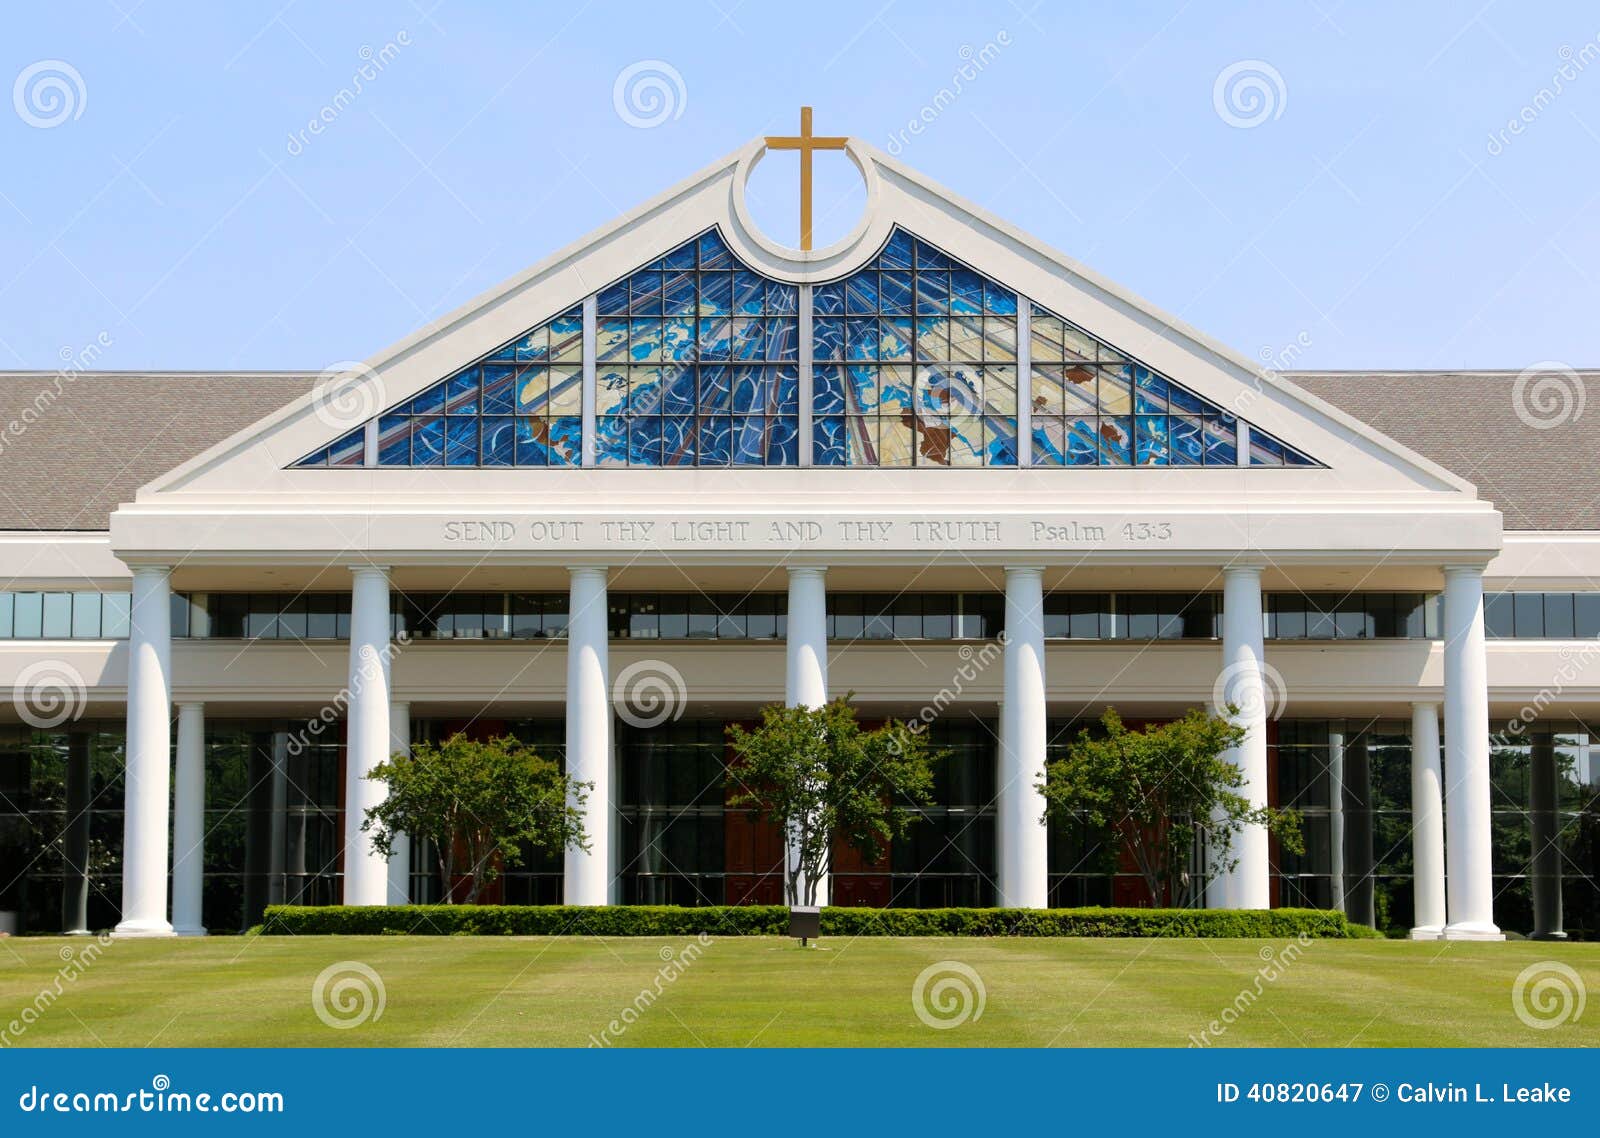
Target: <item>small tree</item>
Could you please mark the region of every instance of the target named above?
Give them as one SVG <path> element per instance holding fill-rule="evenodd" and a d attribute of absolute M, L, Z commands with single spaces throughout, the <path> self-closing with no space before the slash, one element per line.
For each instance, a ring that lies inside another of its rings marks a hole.
<path fill-rule="evenodd" d="M 821 708 L 766 706 L 759 726 L 750 732 L 731 724 L 727 733 L 737 760 L 731 774 L 739 785 L 729 804 L 755 807 L 762 817 L 783 829 L 790 849 L 785 859 L 785 894 L 790 905 L 815 905 L 819 878 L 829 871 L 834 840 L 844 841 L 870 863 L 882 858 L 890 842 L 905 835 L 919 816 L 917 808 L 932 802 L 933 758 L 925 738 L 903 722 L 891 721 L 876 729 L 864 731 L 847 699 L 837 699 Z"/>
<path fill-rule="evenodd" d="M 1082 823 L 1098 836 L 1108 871 L 1114 870 L 1119 851 L 1127 848 L 1144 881 L 1152 906 L 1196 904 L 1207 877 L 1234 869 L 1238 860 L 1233 851 L 1236 836 L 1245 824 L 1265 826 L 1291 852 L 1304 852 L 1297 812 L 1254 805 L 1235 790 L 1245 781 L 1241 768 L 1221 756 L 1244 740 L 1247 731 L 1225 718 L 1192 708 L 1182 719 L 1136 731 L 1127 728 L 1113 707 L 1102 716 L 1103 734 L 1084 729 L 1068 747 L 1065 756 L 1047 765 L 1045 780 L 1037 786 L 1046 801 L 1045 816 Z M 1204 836 L 1208 859 L 1198 878 L 1190 872 L 1197 836 Z"/>
<path fill-rule="evenodd" d="M 466 903 L 475 903 L 484 887 L 499 876 L 501 865 L 520 865 L 525 849 L 588 849 L 581 809 L 593 784 L 572 781 L 556 764 L 510 736 L 479 742 L 457 732 L 440 744 L 418 743 L 409 755 L 399 752 L 373 770 L 368 777 L 388 784 L 388 798 L 367 812 L 362 831 L 371 832 L 374 847 L 386 857 L 392 855 L 394 839 L 403 833 L 430 840 L 434 847 L 445 903 L 453 903 L 453 883 L 459 873 L 470 880 Z"/>

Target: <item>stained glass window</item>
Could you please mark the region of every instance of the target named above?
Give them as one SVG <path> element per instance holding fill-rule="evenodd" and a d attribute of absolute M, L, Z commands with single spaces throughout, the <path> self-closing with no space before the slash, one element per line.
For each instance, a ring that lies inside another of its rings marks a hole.
<path fill-rule="evenodd" d="M 713 229 L 601 291 L 597 299 L 596 463 L 610 467 L 705 466 L 792 466 L 798 464 L 798 286 L 766 278 L 740 263 Z"/>
<path fill-rule="evenodd" d="M 1031 416 L 1034 466 L 1141 466 L 1234 467 L 1238 465 L 1238 420 L 1231 413 L 1133 360 L 1064 319 L 1035 304 L 1030 311 Z M 1250 465 L 1315 466 L 1314 461 L 1254 427 L 1250 428 Z"/>
<path fill-rule="evenodd" d="M 897 228 L 878 257 L 848 277 L 813 289 L 813 462 L 820 466 L 1012 466 L 1016 465 L 1017 295 Z"/>
<path fill-rule="evenodd" d="M 582 426 L 582 308 L 572 308 L 382 414 L 378 418 L 378 465 L 390 467 L 478 467 L 575 466 L 580 462 Z M 365 428 L 358 428 L 327 449 L 299 462 L 297 466 L 362 466 Z"/>

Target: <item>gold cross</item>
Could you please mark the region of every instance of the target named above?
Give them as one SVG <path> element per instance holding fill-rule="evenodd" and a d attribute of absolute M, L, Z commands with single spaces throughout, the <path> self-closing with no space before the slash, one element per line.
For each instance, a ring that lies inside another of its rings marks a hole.
<path fill-rule="evenodd" d="M 800 154 L 800 250 L 806 251 L 812 250 L 812 209 L 813 205 L 812 180 L 812 155 L 815 150 L 844 150 L 848 139 L 841 136 L 812 136 L 812 108 L 804 105 L 801 109 L 801 124 L 799 136 L 768 136 L 765 140 L 767 148 L 777 150 L 798 150 Z"/>

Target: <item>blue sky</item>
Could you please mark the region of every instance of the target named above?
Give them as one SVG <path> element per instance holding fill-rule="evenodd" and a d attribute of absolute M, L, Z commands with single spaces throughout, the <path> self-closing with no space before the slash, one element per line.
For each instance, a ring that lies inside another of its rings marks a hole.
<path fill-rule="evenodd" d="M 443 2 L 215 4 L 87 0 L 8 13 L 0 70 L 12 103 L 0 103 L 0 368 L 50 368 L 99 340 L 103 368 L 312 369 L 367 356 L 760 134 L 793 131 L 802 101 L 816 106 L 817 129 L 895 145 L 904 161 L 1248 355 L 1319 368 L 1522 367 L 1538 361 L 1600 364 L 1600 18 L 1591 5 L 1309 3 L 1080 5 L 892 3 L 778 5 L 695 0 L 641 6 Z M 758 216 L 781 239 L 794 224 L 793 169 L 771 156 L 757 173 Z M 619 113 L 613 93 L 620 74 L 645 61 L 664 81 L 671 114 Z M 825 228 L 848 229 L 860 192 L 840 158 L 818 170 Z M 983 52 L 955 99 L 940 99 L 969 55 Z M 370 76 L 349 102 L 336 99 L 365 62 Z M 327 108 L 333 112 L 320 134 L 297 136 Z M 899 134 L 915 118 L 931 119 L 917 136 Z"/>

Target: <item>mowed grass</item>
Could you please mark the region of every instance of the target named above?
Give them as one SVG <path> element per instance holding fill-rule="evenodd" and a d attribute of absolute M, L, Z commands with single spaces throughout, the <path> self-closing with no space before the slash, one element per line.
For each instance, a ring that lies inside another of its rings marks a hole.
<path fill-rule="evenodd" d="M 1207 1042 L 1223 1046 L 1600 1046 L 1600 1007 L 1549 1031 L 1529 1028 L 1515 1014 L 1512 985 L 1523 968 L 1548 960 L 1566 963 L 1588 989 L 1600 995 L 1600 944 L 1316 942 L 1285 957 L 1290 942 L 1249 940 L 837 939 L 809 951 L 778 938 L 720 938 L 686 956 L 692 938 L 218 937 L 200 940 L 115 942 L 42 1008 L 35 1023 L 1 1041 L 23 1046 L 586 1046 L 596 1039 L 615 1046 L 1187 1046 L 1228 1008 L 1241 1007 L 1237 1020 Z M 84 951 L 84 939 L 16 938 L 0 941 L 0 1032 L 56 984 L 65 951 Z M 319 972 L 351 960 L 375 970 L 385 993 L 382 1015 L 350 1029 L 331 1029 L 316 1015 L 311 992 Z M 912 987 L 924 968 L 959 961 L 982 980 L 983 1012 L 948 1030 L 928 1027 L 913 1008 Z M 1259 979 L 1268 955 L 1279 961 L 1277 979 Z M 681 974 L 658 984 L 669 957 Z"/>

